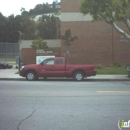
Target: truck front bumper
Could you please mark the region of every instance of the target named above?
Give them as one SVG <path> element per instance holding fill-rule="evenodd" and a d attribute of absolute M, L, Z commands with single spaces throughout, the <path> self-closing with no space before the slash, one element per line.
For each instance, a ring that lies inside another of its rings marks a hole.
<path fill-rule="evenodd" d="M 20 70 L 19 74 L 20 76 L 25 77 L 25 70 L 23 69 L 21 70 Z"/>

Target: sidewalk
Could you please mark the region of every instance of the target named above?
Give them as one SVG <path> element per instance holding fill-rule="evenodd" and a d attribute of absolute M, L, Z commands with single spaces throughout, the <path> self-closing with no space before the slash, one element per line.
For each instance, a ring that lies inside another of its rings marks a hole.
<path fill-rule="evenodd" d="M 88 77 L 86 81 L 130 81 L 130 77 L 129 79 L 127 75 L 98 75 L 98 74 L 95 76 Z M 13 68 L 11 69 L 0 69 L 0 80 L 26 80 L 25 77 L 18 76 L 20 75 L 15 73 L 19 72 L 18 71 L 18 69 Z M 49 78 L 47 79 L 64 80 L 69 78 L 66 78 L 62 77 L 64 78 L 60 77 L 58 78 Z"/>
<path fill-rule="evenodd" d="M 16 74 L 18 71 L 18 69 L 14 68 L 10 69 L 0 69 L 0 80 L 18 80 L 24 79 L 26 78 L 22 77 L 18 74 Z"/>

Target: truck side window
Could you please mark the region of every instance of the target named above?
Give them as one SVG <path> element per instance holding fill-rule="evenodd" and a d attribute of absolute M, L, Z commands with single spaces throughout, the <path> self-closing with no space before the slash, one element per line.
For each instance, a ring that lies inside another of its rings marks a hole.
<path fill-rule="evenodd" d="M 56 60 L 56 64 L 63 64 L 63 59 L 61 58 L 59 58 Z"/>
<path fill-rule="evenodd" d="M 43 64 L 48 65 L 54 65 L 54 59 L 48 59 L 50 60 L 45 60 Z"/>

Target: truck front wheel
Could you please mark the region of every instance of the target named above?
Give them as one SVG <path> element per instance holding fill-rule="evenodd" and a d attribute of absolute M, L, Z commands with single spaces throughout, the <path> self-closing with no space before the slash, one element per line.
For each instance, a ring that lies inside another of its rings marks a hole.
<path fill-rule="evenodd" d="M 77 81 L 82 81 L 84 78 L 84 74 L 80 71 L 78 71 L 74 73 L 74 79 Z"/>
<path fill-rule="evenodd" d="M 38 78 L 35 72 L 33 71 L 28 71 L 26 74 L 26 79 L 29 81 L 33 81 L 38 79 Z"/>

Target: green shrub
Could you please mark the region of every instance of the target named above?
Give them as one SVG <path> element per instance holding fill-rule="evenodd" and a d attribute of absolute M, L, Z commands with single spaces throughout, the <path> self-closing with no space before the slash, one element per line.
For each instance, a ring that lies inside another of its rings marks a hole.
<path fill-rule="evenodd" d="M 97 66 L 96 64 L 96 69 L 102 69 L 104 67 L 100 64 L 98 64 Z"/>
<path fill-rule="evenodd" d="M 127 72 L 126 68 L 120 67 L 105 67 L 102 69 L 97 69 L 97 74 L 127 74 Z"/>
<path fill-rule="evenodd" d="M 126 64 L 125 67 L 126 67 L 130 66 L 130 64 Z"/>
<path fill-rule="evenodd" d="M 112 67 L 117 67 L 115 68 L 121 67 L 121 64 L 117 62 L 114 62 L 112 65 Z"/>

